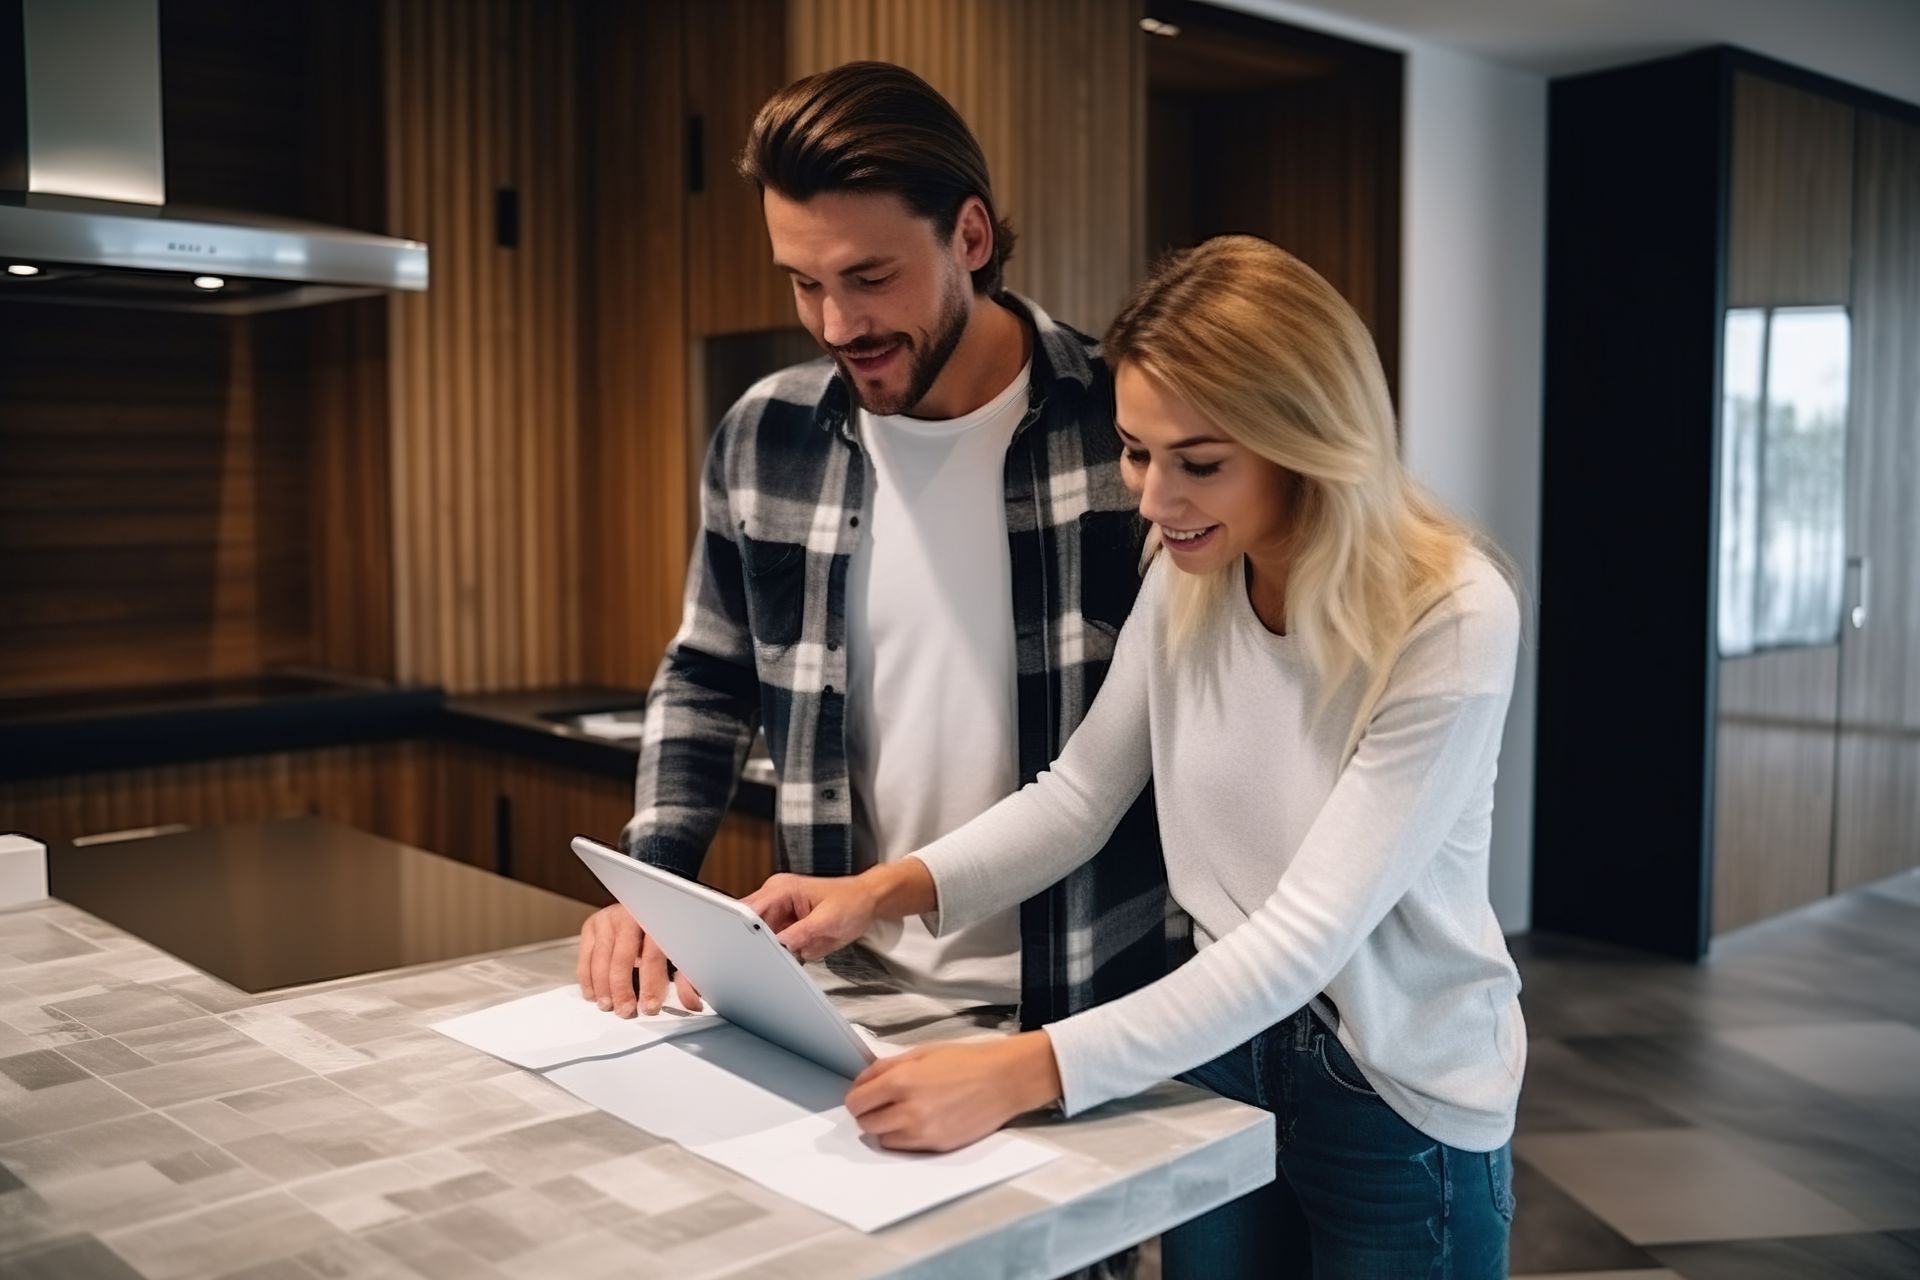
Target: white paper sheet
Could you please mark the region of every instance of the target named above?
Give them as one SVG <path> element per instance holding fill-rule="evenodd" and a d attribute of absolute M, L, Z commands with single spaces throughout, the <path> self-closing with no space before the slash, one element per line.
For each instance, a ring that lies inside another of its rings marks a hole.
<path fill-rule="evenodd" d="M 1058 1151 L 1048 1145 L 999 1132 L 960 1150 L 944 1154 L 902 1153 L 881 1148 L 864 1134 L 843 1106 L 760 1132 L 692 1147 L 698 1154 L 862 1231 L 875 1231 L 940 1204 L 1042 1167 L 1057 1157 Z"/>
<path fill-rule="evenodd" d="M 850 1081 L 710 1013 L 688 1014 L 677 1005 L 651 1018 L 622 1019 L 581 998 L 577 987 L 567 986 L 433 1024 L 434 1030 L 505 1060 L 540 1072 L 574 1095 L 621 1120 L 694 1151 L 781 1194 L 863 1231 L 873 1231 L 961 1196 L 1038 1168 L 1059 1154 L 1044 1143 L 1000 1133 L 953 1154 L 929 1155 L 888 1151 L 867 1140 L 842 1104 Z M 858 1028 L 882 1056 L 903 1051 Z"/>
<path fill-rule="evenodd" d="M 432 1024 L 432 1029 L 493 1056 L 529 1069 L 542 1070 L 575 1060 L 618 1054 L 723 1023 L 715 1012 L 689 1013 L 679 1001 L 677 990 L 670 986 L 667 1003 L 659 1014 L 623 1019 L 581 996 L 578 986 L 568 985 Z"/>

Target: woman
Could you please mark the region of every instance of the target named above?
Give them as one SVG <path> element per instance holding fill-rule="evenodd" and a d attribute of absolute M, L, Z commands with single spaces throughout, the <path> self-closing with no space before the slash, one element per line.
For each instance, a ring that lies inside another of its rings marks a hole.
<path fill-rule="evenodd" d="M 924 1048 L 874 1064 L 846 1095 L 863 1128 L 889 1147 L 950 1150 L 1054 1101 L 1070 1115 L 1176 1075 L 1275 1112 L 1280 1146 L 1276 1183 L 1167 1235 L 1164 1265 L 1170 1275 L 1503 1276 L 1512 1206 L 1509 1145 L 1525 1053 L 1517 975 L 1486 895 L 1493 780 L 1521 631 L 1516 596 L 1505 575 L 1405 472 L 1379 358 L 1360 319 L 1327 283 L 1292 256 L 1256 238 L 1224 237 L 1171 256 L 1140 289 L 1107 334 L 1127 477 L 1160 544 L 1095 706 L 1051 770 L 965 827 L 914 854 L 844 880 L 775 876 L 749 899 L 795 952 L 812 959 L 855 940 L 876 920 L 920 913 L 939 932 L 1026 899 L 1089 858 L 1146 782 L 1153 780 L 1171 893 L 1195 924 L 1197 956 L 1155 985 L 1035 1031 L 996 1041 Z"/>

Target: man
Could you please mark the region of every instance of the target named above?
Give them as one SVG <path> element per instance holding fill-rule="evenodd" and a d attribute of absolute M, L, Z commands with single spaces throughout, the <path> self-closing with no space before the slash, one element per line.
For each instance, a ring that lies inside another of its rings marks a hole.
<path fill-rule="evenodd" d="M 905 853 L 960 825 L 1045 769 L 1091 705 L 1136 592 L 1143 530 L 1119 475 L 1110 378 L 1093 342 L 1002 287 L 1014 233 L 995 213 L 985 161 L 964 120 L 917 75 L 885 63 L 853 63 L 790 85 L 761 108 L 738 166 L 759 187 L 776 266 L 791 277 L 799 320 L 830 357 L 764 378 L 726 413 L 708 455 L 684 618 L 650 693 L 633 817 L 620 840 L 632 857 L 695 877 L 760 723 L 781 781 L 776 817 L 783 870 L 842 875 Z M 1185 939 L 1184 920 L 1170 917 L 1150 796 L 1142 795 L 1093 863 L 1001 919 L 938 941 L 915 919 L 863 940 L 902 985 L 982 1005 L 1019 1005 L 1021 1025 L 1033 1028 L 1157 978 Z M 578 974 L 583 994 L 623 1016 L 659 1010 L 668 989 L 666 958 L 618 903 L 583 926 Z"/>

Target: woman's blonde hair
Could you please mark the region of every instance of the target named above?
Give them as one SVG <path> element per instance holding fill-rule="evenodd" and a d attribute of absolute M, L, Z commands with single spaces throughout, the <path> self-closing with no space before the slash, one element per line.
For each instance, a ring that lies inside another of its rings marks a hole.
<path fill-rule="evenodd" d="M 1373 339 L 1352 307 L 1315 271 L 1277 246 L 1251 236 L 1224 236 L 1164 257 L 1113 322 L 1103 343 L 1112 366 L 1130 365 L 1185 401 L 1225 435 L 1295 475 L 1292 555 L 1286 586 L 1286 624 L 1324 679 L 1325 701 L 1357 670 L 1366 676 L 1365 690 L 1347 739 L 1348 754 L 1355 748 L 1388 682 L 1396 658 L 1415 622 L 1450 592 L 1473 536 L 1408 474 L 1400 458 L 1393 407 Z M 1168 645 L 1177 654 L 1224 601 L 1232 567 L 1209 575 L 1172 574 Z"/>

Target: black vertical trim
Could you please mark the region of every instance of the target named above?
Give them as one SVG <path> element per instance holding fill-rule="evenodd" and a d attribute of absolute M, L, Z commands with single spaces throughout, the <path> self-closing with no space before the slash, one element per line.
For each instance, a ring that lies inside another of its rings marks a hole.
<path fill-rule="evenodd" d="M 1714 625 L 1716 474 L 1729 134 L 1726 58 L 1712 52 L 1556 81 L 1550 88 L 1546 331 L 1534 904 L 1534 926 L 1696 959 L 1705 952 L 1710 929 L 1713 737 L 1717 663 Z"/>
<path fill-rule="evenodd" d="M 495 210 L 496 244 L 500 247 L 512 249 L 519 247 L 520 233 L 520 205 L 517 188 L 505 187 L 496 190 Z"/>
<path fill-rule="evenodd" d="M 494 869 L 501 877 L 512 878 L 514 873 L 514 858 L 512 824 L 512 799 L 506 793 L 496 794 L 495 812 Z"/>
<path fill-rule="evenodd" d="M 0 190 L 25 192 L 29 177 L 23 0 L 0 0 Z"/>
<path fill-rule="evenodd" d="M 705 188 L 704 116 L 696 113 L 689 116 L 687 122 L 686 145 L 687 181 L 689 193 L 701 194 Z"/>

